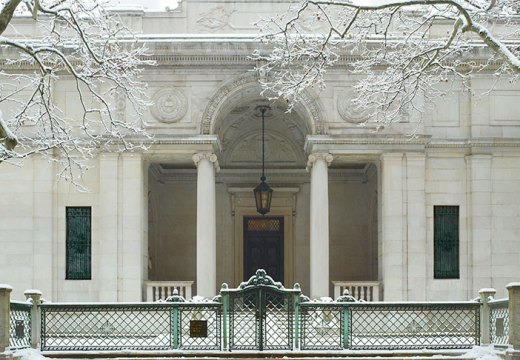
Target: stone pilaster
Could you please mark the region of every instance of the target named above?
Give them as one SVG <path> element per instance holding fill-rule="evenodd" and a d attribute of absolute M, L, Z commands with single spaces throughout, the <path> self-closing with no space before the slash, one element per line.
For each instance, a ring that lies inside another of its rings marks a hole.
<path fill-rule="evenodd" d="M 381 220 L 381 232 L 380 236 L 381 240 L 380 256 L 381 262 L 381 275 L 384 285 L 384 301 L 401 301 L 406 297 L 405 288 L 405 279 L 407 275 L 406 248 L 404 240 L 407 219 L 403 204 L 404 188 L 403 179 L 406 176 L 403 173 L 404 153 L 386 153 L 381 156 Z"/>
<path fill-rule="evenodd" d="M 316 298 L 325 296 L 329 296 L 329 208 L 328 185 L 328 167 L 333 160 L 333 156 L 328 153 L 314 153 L 308 156 L 308 168 L 311 173 L 310 212 L 310 292 L 311 298 Z"/>
<path fill-rule="evenodd" d="M 118 213 L 120 197 L 119 189 L 118 185 L 119 181 L 119 154 L 101 154 L 99 158 L 99 225 L 100 229 L 99 234 L 100 238 L 99 245 L 99 261 L 97 261 L 99 280 L 99 301 L 118 301 L 118 226 Z"/>
<path fill-rule="evenodd" d="M 209 298 L 213 297 L 216 293 L 216 207 L 215 184 L 215 171 L 219 169 L 217 157 L 214 153 L 198 153 L 193 156 L 193 160 L 197 168 L 197 228 L 196 232 L 197 240 L 197 244 L 196 248 L 197 254 L 197 295 Z"/>
<path fill-rule="evenodd" d="M 143 269 L 143 254 L 146 249 L 144 246 L 145 222 L 144 185 L 144 173 L 142 155 L 140 154 L 124 153 L 122 157 L 120 184 L 119 210 L 121 227 L 118 238 L 118 254 L 119 258 L 118 271 L 122 276 L 118 277 L 118 301 L 142 301 Z"/>
<path fill-rule="evenodd" d="M 405 201 L 407 234 L 404 238 L 406 244 L 407 268 L 406 292 L 404 300 L 411 301 L 420 301 L 426 299 L 426 285 L 427 275 L 426 268 L 427 260 L 426 256 L 427 252 L 426 227 L 426 205 L 425 186 L 426 158 L 424 153 L 406 153 L 406 172 Z"/>
<path fill-rule="evenodd" d="M 492 219 L 493 215 L 492 211 L 491 194 L 492 194 L 491 167 L 492 158 L 491 155 L 471 155 L 466 157 L 468 182 L 467 187 L 469 203 L 468 208 L 469 213 L 468 218 L 472 220 L 469 226 L 469 236 L 472 246 L 472 277 L 473 281 L 472 288 L 475 292 L 478 289 L 492 285 L 492 240 L 491 236 L 492 230 Z M 510 250 L 504 249 L 505 253 Z"/>

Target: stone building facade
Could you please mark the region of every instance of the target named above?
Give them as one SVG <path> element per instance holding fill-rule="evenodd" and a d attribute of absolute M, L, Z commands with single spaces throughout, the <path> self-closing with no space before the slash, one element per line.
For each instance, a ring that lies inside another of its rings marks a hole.
<path fill-rule="evenodd" d="M 56 168 L 36 156 L 26 160 L 22 167 L 0 164 L 0 244 L 0 281 L 13 285 L 19 297 L 26 288 L 38 288 L 52 301 L 140 301 L 146 298 L 146 282 L 193 281 L 193 293 L 209 297 L 217 293 L 223 281 L 235 287 L 257 266 L 262 266 L 288 287 L 297 281 L 311 297 L 333 296 L 333 281 L 377 282 L 384 300 L 461 300 L 474 297 L 480 288 L 503 288 L 520 274 L 520 85 L 500 81 L 490 94 L 477 95 L 455 90 L 422 116 L 403 114 L 401 121 L 383 129 L 361 125 L 363 114 L 351 112 L 352 83 L 356 80 L 341 63 L 329 71 L 327 88 L 318 94 L 309 91 L 290 114 L 283 104 L 273 103 L 265 118 L 266 176 L 274 191 L 272 210 L 265 219 L 256 214 L 252 190 L 259 182 L 261 163 L 261 121 L 257 107 L 268 103 L 262 96 L 250 54 L 259 46 L 253 22 L 259 17 L 287 10 L 287 2 L 186 0 L 176 9 L 159 13 L 125 9 L 121 15 L 147 45 L 157 65 L 146 69 L 143 75 L 154 103 L 141 121 L 154 138 L 146 150 L 124 153 L 103 152 L 91 160 L 83 181 L 89 192 L 79 192 L 67 182 L 56 182 Z M 81 257 L 81 250 L 67 246 L 75 220 L 89 231 L 89 256 L 78 266 L 71 253 Z M 66 100 L 70 83 L 64 78 L 55 86 L 55 97 L 62 98 L 66 113 L 74 117 L 74 107 Z M 483 74 L 474 77 L 472 85 L 475 90 L 487 90 L 494 77 Z M 115 98 L 115 108 L 120 116 L 132 118 L 131 110 Z M 20 19 L 16 19 L 26 32 L 37 31 Z M 78 278 L 70 274 L 76 264 L 80 269 Z"/>

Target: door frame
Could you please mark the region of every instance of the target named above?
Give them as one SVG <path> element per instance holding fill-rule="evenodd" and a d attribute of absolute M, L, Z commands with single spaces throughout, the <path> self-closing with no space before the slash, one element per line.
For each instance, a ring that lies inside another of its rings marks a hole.
<path fill-rule="evenodd" d="M 284 229 L 283 233 L 284 239 L 283 249 L 284 253 L 283 261 L 284 275 L 283 286 L 292 288 L 294 280 L 293 253 L 293 216 L 296 210 L 296 194 L 300 188 L 274 188 L 271 210 L 267 215 L 272 216 L 284 217 Z M 244 217 L 253 216 L 258 216 L 253 195 L 253 188 L 229 188 L 228 190 L 231 194 L 232 210 L 234 225 L 234 283 L 236 287 L 243 281 L 244 271 L 244 247 Z"/>

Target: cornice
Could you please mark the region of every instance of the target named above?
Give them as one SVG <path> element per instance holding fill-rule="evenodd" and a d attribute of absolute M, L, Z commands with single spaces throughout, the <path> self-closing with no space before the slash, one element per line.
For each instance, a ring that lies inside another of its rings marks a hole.
<path fill-rule="evenodd" d="M 466 149 L 477 148 L 520 148 L 520 139 L 508 138 L 503 139 L 499 138 L 482 138 L 460 139 L 432 139 L 431 136 L 425 135 L 410 137 L 403 135 L 384 135 L 380 136 L 376 135 L 362 135 L 364 136 L 348 137 L 314 136 L 308 136 L 305 143 L 305 152 L 312 152 L 315 146 L 320 146 L 320 151 L 324 151 L 323 149 L 329 147 L 336 147 L 339 145 L 381 145 L 389 145 L 421 147 L 425 149 L 460 148 Z"/>

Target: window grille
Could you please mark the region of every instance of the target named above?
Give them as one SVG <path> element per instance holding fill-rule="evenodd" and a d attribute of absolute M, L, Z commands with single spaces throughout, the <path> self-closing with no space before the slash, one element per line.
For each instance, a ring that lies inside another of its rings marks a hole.
<path fill-rule="evenodd" d="M 434 206 L 434 279 L 456 279 L 460 277 L 459 268 L 459 206 Z"/>
<path fill-rule="evenodd" d="M 280 218 L 247 218 L 247 231 L 252 232 L 272 232 L 270 231 L 276 232 L 280 231 L 281 223 Z"/>
<path fill-rule="evenodd" d="M 66 279 L 71 280 L 91 280 L 91 207 L 66 207 Z"/>

